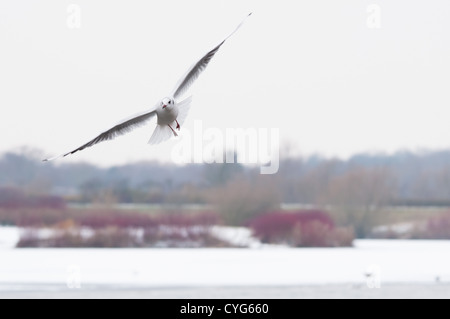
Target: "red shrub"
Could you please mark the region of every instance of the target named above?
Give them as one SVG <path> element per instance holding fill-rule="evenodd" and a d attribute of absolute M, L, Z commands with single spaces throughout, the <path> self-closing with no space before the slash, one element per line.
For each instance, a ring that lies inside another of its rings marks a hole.
<path fill-rule="evenodd" d="M 259 216 L 251 221 L 249 224 L 252 229 L 255 236 L 259 238 L 264 242 L 274 242 L 286 240 L 290 237 L 293 230 L 296 225 L 304 226 L 311 222 L 316 221 L 326 226 L 331 229 L 334 228 L 334 222 L 328 214 L 324 212 L 316 210 L 305 210 L 307 211 L 291 212 L 275 212 Z"/>
<path fill-rule="evenodd" d="M 56 196 L 45 195 L 33 196 L 25 194 L 22 190 L 14 188 L 2 187 L 4 188 L 0 188 L 0 208 L 12 209 L 23 208 L 32 208 L 41 209 L 45 208 L 56 209 L 62 209 L 66 207 L 65 201 L 61 198 Z"/>
<path fill-rule="evenodd" d="M 151 216 L 140 213 L 134 212 L 123 212 L 111 210 L 90 210 L 77 217 L 80 225 L 88 227 L 95 229 L 103 228 L 109 226 L 113 226 L 121 228 L 127 228 L 150 227 L 156 225 L 156 222 L 151 217 Z"/>
<path fill-rule="evenodd" d="M 436 217 L 430 218 L 427 223 L 426 232 L 425 236 L 430 239 L 450 239 L 450 213 L 449 213 Z"/>
<path fill-rule="evenodd" d="M 249 223 L 254 235 L 264 242 L 269 243 L 278 243 L 286 244 L 297 247 L 323 247 L 350 246 L 353 240 L 353 235 L 352 230 L 336 228 L 332 219 L 327 213 L 317 210 L 306 210 L 308 211 L 290 212 L 277 212 L 259 216 Z"/>
<path fill-rule="evenodd" d="M 210 226 L 218 224 L 220 219 L 217 214 L 210 212 L 202 212 L 195 214 L 191 215 L 183 214 L 176 214 L 160 215 L 156 218 L 156 222 L 160 225 L 168 225 L 176 227 L 181 227 L 204 226 Z"/>
<path fill-rule="evenodd" d="M 22 236 L 17 247 L 155 247 L 213 247 L 224 246 L 228 245 L 211 235 L 210 227 L 217 224 L 219 220 L 217 215 L 213 213 L 183 214 L 165 214 L 154 216 L 137 212 L 113 210 L 68 210 L 62 213 L 55 211 L 51 211 L 44 214 L 33 214 L 39 210 L 20 210 L 21 225 L 29 228 Z M 40 237 L 37 229 L 44 225 L 54 231 L 50 237 Z M 91 233 L 82 235 L 81 227 L 87 228 Z"/>

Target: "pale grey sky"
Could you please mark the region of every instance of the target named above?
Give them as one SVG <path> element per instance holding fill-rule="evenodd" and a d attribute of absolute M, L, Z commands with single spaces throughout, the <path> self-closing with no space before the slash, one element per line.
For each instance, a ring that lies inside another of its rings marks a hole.
<path fill-rule="evenodd" d="M 341 1 L 328 0 L 290 1 L 213 1 L 209 0 L 121 1 L 0 0 L 0 118 L 1 152 L 25 146 L 43 149 L 48 157 L 78 147 L 123 118 L 152 106 L 169 93 L 187 68 L 231 32 L 247 13 L 254 13 L 239 32 L 224 45 L 192 88 L 193 106 L 183 129 L 192 130 L 195 120 L 203 120 L 203 128 L 279 128 L 281 144 L 290 144 L 296 153 L 346 156 L 362 151 L 394 151 L 398 149 L 445 148 L 450 147 L 450 18 L 450 4 L 447 0 Z M 146 145 L 154 127 L 153 123 L 126 136 L 96 146 L 61 161 L 87 161 L 101 165 L 108 165 L 148 159 L 171 160 L 171 150 L 176 141 L 154 146 Z M 375 3 L 380 9 L 380 29 L 369 29 L 367 7 Z M 81 29 L 68 28 L 69 6 L 72 2 L 80 8 Z"/>

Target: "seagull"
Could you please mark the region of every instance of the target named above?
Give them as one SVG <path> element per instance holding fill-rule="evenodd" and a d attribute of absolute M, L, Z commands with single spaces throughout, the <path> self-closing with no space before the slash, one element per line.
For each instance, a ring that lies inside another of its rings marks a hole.
<path fill-rule="evenodd" d="M 72 151 L 52 158 L 44 159 L 44 163 L 50 161 L 73 154 L 105 141 L 112 140 L 121 135 L 128 133 L 136 128 L 145 124 L 156 115 L 157 119 L 157 125 L 149 141 L 149 144 L 158 144 L 167 140 L 174 136 L 178 136 L 176 130 L 179 131 L 187 116 L 192 100 L 192 96 L 180 101 L 179 100 L 186 92 L 205 69 L 211 60 L 221 47 L 242 25 L 245 21 L 253 13 L 249 13 L 246 17 L 236 28 L 236 29 L 214 48 L 205 54 L 202 58 L 192 65 L 178 82 L 171 94 L 164 98 L 150 109 L 127 118 L 108 130 L 102 133 L 90 141 Z"/>

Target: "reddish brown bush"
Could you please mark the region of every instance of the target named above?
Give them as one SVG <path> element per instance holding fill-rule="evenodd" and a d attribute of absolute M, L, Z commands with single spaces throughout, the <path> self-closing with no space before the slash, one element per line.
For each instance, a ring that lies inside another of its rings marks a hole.
<path fill-rule="evenodd" d="M 107 227 L 102 229 L 98 229 L 93 232 L 91 236 L 82 236 L 80 232 L 76 229 L 55 230 L 54 234 L 52 236 L 44 237 L 39 236 L 38 230 L 30 229 L 22 235 L 16 247 L 24 248 L 26 247 L 33 248 L 37 247 L 68 248 L 92 247 L 101 248 L 118 248 L 137 247 L 138 245 L 136 237 L 134 236 L 127 230 L 113 227 Z"/>
<path fill-rule="evenodd" d="M 255 236 L 259 238 L 264 242 L 276 242 L 290 237 L 294 227 L 297 225 L 301 226 L 314 221 L 318 221 L 330 228 L 334 228 L 334 223 L 330 216 L 322 211 L 308 210 L 309 211 L 291 212 L 276 212 L 263 215 L 256 218 L 249 222 L 249 224 L 252 229 Z"/>
<path fill-rule="evenodd" d="M 450 239 L 450 213 L 449 213 L 436 217 L 430 218 L 427 223 L 425 234 L 425 237 L 429 239 Z"/>
<path fill-rule="evenodd" d="M 98 229 L 103 228 L 108 226 L 112 226 L 120 228 L 129 228 L 146 227 L 150 227 L 156 224 L 155 220 L 150 216 L 142 213 L 132 212 L 127 212 L 111 210 L 87 210 L 89 211 L 84 211 L 77 216 L 76 219 L 81 226 L 89 227 L 94 229 Z"/>
<path fill-rule="evenodd" d="M 215 213 L 181 214 L 175 214 L 152 216 L 136 212 L 96 210 L 87 210 L 83 211 L 69 210 L 64 215 L 66 219 L 52 217 L 53 223 L 47 225 L 50 230 L 50 236 L 41 237 L 38 228 L 43 225 L 36 220 L 28 219 L 27 230 L 21 237 L 18 247 L 142 247 L 217 247 L 226 246 L 226 244 L 212 236 L 210 231 L 211 227 L 220 221 Z M 83 234 L 82 229 L 89 232 Z"/>
<path fill-rule="evenodd" d="M 254 235 L 262 241 L 268 243 L 282 243 L 297 247 L 322 247 L 347 246 L 351 245 L 353 238 L 352 231 L 345 229 L 335 228 L 334 222 L 328 214 L 322 211 L 314 210 L 306 210 L 308 211 L 290 212 L 276 212 L 263 215 L 256 218 L 250 222 L 250 227 L 252 228 Z"/>
<path fill-rule="evenodd" d="M 66 206 L 64 199 L 56 196 L 44 195 L 26 195 L 21 189 L 2 187 L 4 188 L 0 188 L 0 208 L 11 209 L 25 208 L 48 209 L 64 209 Z"/>

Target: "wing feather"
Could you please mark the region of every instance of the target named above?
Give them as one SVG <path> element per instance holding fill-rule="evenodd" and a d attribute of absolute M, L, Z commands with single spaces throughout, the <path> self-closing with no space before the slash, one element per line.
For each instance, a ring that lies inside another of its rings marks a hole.
<path fill-rule="evenodd" d="M 149 120 L 156 114 L 155 110 L 138 115 L 136 115 L 129 119 L 125 120 L 99 135 L 87 143 L 76 149 L 72 151 L 59 156 L 52 158 L 46 159 L 43 161 L 51 161 L 57 158 L 61 157 L 65 157 L 92 146 L 105 141 L 112 140 L 119 136 L 127 133 L 138 127 L 143 125 Z"/>
<path fill-rule="evenodd" d="M 179 81 L 176 86 L 172 94 L 173 98 L 179 98 L 182 94 L 186 92 L 187 90 L 205 69 L 211 60 L 218 51 L 223 44 L 242 26 L 246 19 L 244 19 L 231 34 L 224 39 L 221 43 L 207 53 L 196 63 L 195 63 Z M 252 14 L 251 12 L 246 18 Z"/>

